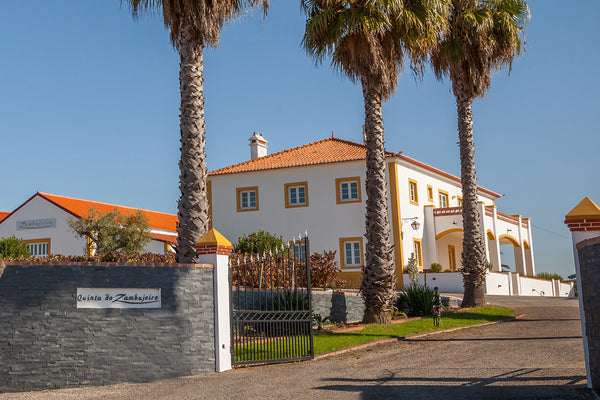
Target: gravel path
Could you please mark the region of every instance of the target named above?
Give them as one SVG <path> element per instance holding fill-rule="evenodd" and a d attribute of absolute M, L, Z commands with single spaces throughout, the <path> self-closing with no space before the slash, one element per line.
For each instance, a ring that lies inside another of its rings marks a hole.
<path fill-rule="evenodd" d="M 237 369 L 226 373 L 160 381 L 144 384 L 124 384 L 101 387 L 0 395 L 0 400 L 51 399 L 145 399 L 299 399 L 313 398 L 334 399 L 537 399 L 599 399 L 596 395 L 586 388 L 586 377 L 577 300 L 560 298 L 488 296 L 488 302 L 513 308 L 525 316 L 513 321 L 417 338 L 370 348 L 314 361 Z"/>

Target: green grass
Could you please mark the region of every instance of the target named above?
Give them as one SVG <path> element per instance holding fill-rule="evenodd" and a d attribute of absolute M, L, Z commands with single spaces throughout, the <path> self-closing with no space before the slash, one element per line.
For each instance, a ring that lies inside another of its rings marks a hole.
<path fill-rule="evenodd" d="M 515 315 L 512 310 L 505 308 L 493 306 L 488 306 L 471 310 L 442 316 L 442 327 L 434 327 L 432 318 L 410 321 L 398 324 L 384 325 L 371 324 L 366 326 L 364 330 L 337 333 L 325 332 L 315 332 L 314 337 L 314 350 L 316 355 L 330 352 L 380 339 L 395 338 L 416 334 L 451 328 L 459 327 L 500 320 Z"/>
<path fill-rule="evenodd" d="M 421 319 L 397 324 L 383 325 L 372 324 L 367 326 L 362 330 L 336 333 L 314 331 L 314 351 L 315 355 L 326 353 L 361 344 L 381 339 L 393 338 L 451 328 L 460 327 L 499 320 L 516 315 L 511 309 L 493 306 L 487 306 L 480 308 L 450 314 L 442 316 L 442 327 L 434 327 L 432 318 Z M 255 344 L 242 346 L 235 346 L 236 360 L 244 359 L 243 353 L 253 354 L 254 359 L 263 360 L 280 357 L 292 357 L 293 355 L 287 351 L 285 341 L 278 339 L 272 341 L 270 345 Z M 280 349 L 274 352 L 273 348 Z M 285 340 L 294 340 L 289 338 Z"/>

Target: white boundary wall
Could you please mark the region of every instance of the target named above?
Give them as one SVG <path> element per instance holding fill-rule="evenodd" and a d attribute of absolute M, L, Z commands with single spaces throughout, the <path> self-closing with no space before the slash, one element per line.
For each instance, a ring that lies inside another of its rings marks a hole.
<path fill-rule="evenodd" d="M 508 273 L 488 272 L 486 279 L 486 294 L 491 295 L 506 295 L 537 296 L 574 297 L 574 288 L 572 283 L 566 283 L 555 280 L 545 280 L 534 278 L 523 277 L 513 273 Z M 419 284 L 427 284 L 430 288 L 438 287 L 440 292 L 451 293 L 464 293 L 462 273 L 458 272 L 445 272 L 443 273 L 419 273 Z M 404 280 L 405 284 L 410 283 L 410 278 L 408 274 L 404 274 Z"/>

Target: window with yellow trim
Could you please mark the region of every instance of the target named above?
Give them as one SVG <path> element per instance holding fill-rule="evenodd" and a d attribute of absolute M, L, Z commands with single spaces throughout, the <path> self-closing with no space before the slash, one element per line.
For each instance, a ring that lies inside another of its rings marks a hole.
<path fill-rule="evenodd" d="M 348 203 L 352 203 L 361 202 L 360 177 L 351 177 L 349 178 L 338 178 L 335 180 L 336 188 L 336 200 L 337 204 Z"/>
<path fill-rule="evenodd" d="M 421 239 L 415 239 L 417 238 L 413 239 L 413 244 L 414 256 L 417 262 L 417 265 L 423 267 L 422 254 Z"/>
<path fill-rule="evenodd" d="M 307 182 L 288 183 L 284 185 L 285 195 L 285 208 L 296 207 L 307 207 L 309 203 L 308 200 L 308 191 Z"/>
<path fill-rule="evenodd" d="M 30 252 L 31 256 L 40 257 L 47 257 L 51 252 L 51 238 L 44 238 L 42 239 L 33 239 L 23 240 L 24 243 L 26 243 Z"/>
<path fill-rule="evenodd" d="M 409 184 L 409 195 L 410 203 L 416 205 L 418 205 L 418 190 L 417 183 L 414 179 L 410 179 L 408 180 Z"/>
<path fill-rule="evenodd" d="M 251 187 L 236 188 L 237 205 L 237 211 L 240 212 L 251 211 L 255 211 L 259 209 L 258 185 Z"/>
<path fill-rule="evenodd" d="M 449 205 L 448 197 L 448 193 L 444 191 L 440 190 L 438 190 L 439 203 L 439 207 L 442 208 L 447 208 Z"/>
<path fill-rule="evenodd" d="M 433 193 L 433 189 L 431 185 L 427 185 L 427 197 L 428 201 L 434 202 Z"/>
<path fill-rule="evenodd" d="M 457 199 L 457 206 L 460 207 L 463 205 L 463 198 L 460 196 L 458 196 Z"/>
<path fill-rule="evenodd" d="M 355 237 L 351 238 L 339 238 L 340 246 L 340 257 L 341 265 L 342 269 L 347 268 L 360 268 L 364 263 L 363 243 L 361 237 Z"/>

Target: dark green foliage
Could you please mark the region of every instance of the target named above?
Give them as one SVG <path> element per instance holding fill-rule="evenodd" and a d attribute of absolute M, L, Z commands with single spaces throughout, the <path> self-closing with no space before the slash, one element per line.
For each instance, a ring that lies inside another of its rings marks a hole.
<path fill-rule="evenodd" d="M 131 256 L 144 250 L 146 245 L 151 241 L 150 230 L 147 218 L 139 209 L 133 214 L 122 215 L 116 208 L 112 211 L 102 213 L 92 207 L 90 208 L 86 217 L 79 219 L 72 218 L 67 221 L 71 229 L 80 236 L 91 240 L 96 254 L 102 256 L 113 253 L 117 253 Z"/>
<path fill-rule="evenodd" d="M 275 252 L 279 249 L 283 249 L 283 241 L 281 236 L 278 237 L 262 230 L 246 235 L 240 236 L 234 246 L 233 252 L 245 253 L 262 254 L 272 251 Z"/>
<path fill-rule="evenodd" d="M 274 310 L 281 311 L 304 310 L 308 310 L 308 298 L 306 293 L 292 290 L 284 290 L 286 291 L 276 294 L 273 298 L 273 306 Z"/>
<path fill-rule="evenodd" d="M 316 323 L 318 331 L 323 329 L 323 325 L 329 320 L 329 316 L 323 317 L 319 314 L 313 314 L 313 320 L 315 325 Z"/>
<path fill-rule="evenodd" d="M 0 259 L 5 258 L 30 257 L 30 253 L 29 249 L 26 243 L 21 239 L 17 238 L 13 235 L 12 237 L 0 239 Z"/>
<path fill-rule="evenodd" d="M 432 263 L 430 267 L 430 271 L 433 272 L 441 272 L 442 270 L 442 265 L 438 263 Z"/>
<path fill-rule="evenodd" d="M 433 311 L 434 299 L 434 291 L 428 287 L 424 285 L 411 284 L 404 287 L 404 291 L 397 297 L 396 304 L 396 308 L 410 316 L 424 316 L 431 315 Z"/>
<path fill-rule="evenodd" d="M 565 281 L 565 279 L 560 275 L 556 273 L 540 272 L 539 271 L 536 275 L 537 278 L 548 280 L 554 279 L 562 281 Z"/>
<path fill-rule="evenodd" d="M 104 262 L 131 263 L 145 264 L 168 263 L 175 263 L 175 253 L 159 254 L 149 253 L 128 255 L 117 253 L 110 253 L 105 255 L 85 256 L 68 256 L 53 254 L 43 257 L 20 256 L 18 257 L 5 257 L 5 261 L 8 263 L 13 262 L 45 262 L 53 264 L 57 264 L 75 262 L 91 262 L 89 263 Z"/>

